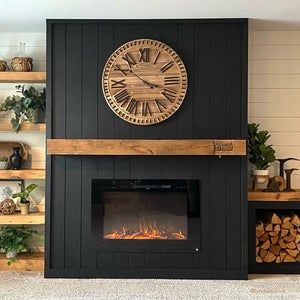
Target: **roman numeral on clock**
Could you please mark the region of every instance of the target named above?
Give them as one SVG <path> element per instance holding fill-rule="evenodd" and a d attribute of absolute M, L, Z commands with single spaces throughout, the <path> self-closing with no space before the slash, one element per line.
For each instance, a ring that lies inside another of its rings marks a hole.
<path fill-rule="evenodd" d="M 154 66 L 155 65 L 159 57 L 161 52 L 158 52 L 153 62 Z"/>
<path fill-rule="evenodd" d="M 130 68 L 132 67 L 130 66 L 136 65 L 136 62 L 133 56 L 128 52 L 121 58 L 124 60 L 128 63 L 129 67 Z"/>
<path fill-rule="evenodd" d="M 114 68 L 115 71 L 119 71 L 124 75 L 126 76 L 128 74 L 125 72 L 129 72 L 130 71 L 126 69 L 122 69 L 117 63 Z"/>
<path fill-rule="evenodd" d="M 172 61 L 168 62 L 160 68 L 160 71 L 163 73 L 167 71 L 169 69 L 175 64 L 173 63 L 175 62 Z"/>
<path fill-rule="evenodd" d="M 147 101 L 143 101 L 141 102 L 142 104 L 142 116 L 146 116 L 149 115 L 151 116 L 151 112 L 149 104 Z"/>
<path fill-rule="evenodd" d="M 154 101 L 157 108 L 160 113 L 164 111 L 163 110 L 167 108 L 167 106 L 160 100 L 155 99 Z"/>
<path fill-rule="evenodd" d="M 111 87 L 114 88 L 125 88 L 126 86 L 125 82 L 124 84 L 125 79 L 119 80 L 113 80 L 112 78 L 111 83 L 112 81 Z"/>
<path fill-rule="evenodd" d="M 180 83 L 180 77 L 178 76 L 168 76 L 164 78 L 164 84 L 167 85 L 176 85 Z"/>
<path fill-rule="evenodd" d="M 140 57 L 139 62 L 149 62 L 149 58 L 150 50 L 149 48 L 141 48 L 140 50 L 139 48 Z"/>
<path fill-rule="evenodd" d="M 135 116 L 137 114 L 138 102 L 136 100 L 132 98 L 126 108 L 126 111 L 128 111 L 128 113 L 134 113 Z"/>
<path fill-rule="evenodd" d="M 176 92 L 170 89 L 163 89 L 163 91 L 161 92 L 163 96 L 171 102 L 174 102 L 176 98 L 177 95 Z"/>
<path fill-rule="evenodd" d="M 123 103 L 122 105 L 131 98 L 130 94 L 129 94 L 126 89 L 122 90 L 115 94 L 114 97 L 117 103 Z"/>

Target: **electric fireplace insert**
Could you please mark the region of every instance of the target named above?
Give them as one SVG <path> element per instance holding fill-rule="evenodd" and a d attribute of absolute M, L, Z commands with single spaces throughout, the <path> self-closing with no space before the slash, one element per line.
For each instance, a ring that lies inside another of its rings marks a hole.
<path fill-rule="evenodd" d="M 111 180 L 92 180 L 92 233 L 96 250 L 106 249 L 119 251 L 122 250 L 127 250 L 142 251 L 148 249 L 160 251 L 163 250 L 197 252 L 200 247 L 200 193 L 198 180 L 135 180 L 127 179 L 117 180 L 113 179 Z"/>

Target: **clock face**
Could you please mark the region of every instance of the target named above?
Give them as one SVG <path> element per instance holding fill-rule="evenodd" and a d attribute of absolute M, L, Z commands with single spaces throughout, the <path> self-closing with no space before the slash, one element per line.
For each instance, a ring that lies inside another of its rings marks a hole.
<path fill-rule="evenodd" d="M 128 42 L 117 49 L 109 58 L 104 68 L 102 79 L 102 86 L 104 95 L 107 102 L 111 109 L 121 118 L 128 122 L 138 125 L 149 125 L 161 122 L 174 114 L 183 102 L 187 89 L 187 73 L 184 64 L 176 52 L 164 43 L 155 40 L 147 39 L 140 39 Z"/>

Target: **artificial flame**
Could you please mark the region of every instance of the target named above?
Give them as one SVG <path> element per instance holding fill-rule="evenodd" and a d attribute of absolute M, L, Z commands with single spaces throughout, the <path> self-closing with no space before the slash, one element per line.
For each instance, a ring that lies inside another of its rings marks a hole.
<path fill-rule="evenodd" d="M 139 230 L 136 231 L 127 229 L 124 225 L 121 230 L 113 230 L 112 233 L 107 233 L 109 234 L 104 235 L 104 239 L 124 239 L 128 240 L 133 239 L 160 240 L 186 240 L 187 238 L 186 236 L 181 230 L 177 231 L 171 229 L 165 230 L 160 230 L 156 224 L 155 222 L 152 224 L 140 224 L 139 226 Z"/>

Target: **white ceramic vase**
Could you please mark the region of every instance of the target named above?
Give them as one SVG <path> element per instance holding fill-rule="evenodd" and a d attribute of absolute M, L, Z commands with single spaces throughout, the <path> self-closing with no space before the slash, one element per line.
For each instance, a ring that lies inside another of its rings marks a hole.
<path fill-rule="evenodd" d="M 252 174 L 255 176 L 255 179 L 258 184 L 262 184 L 266 182 L 267 182 L 267 181 L 269 177 L 269 170 L 253 170 Z"/>

